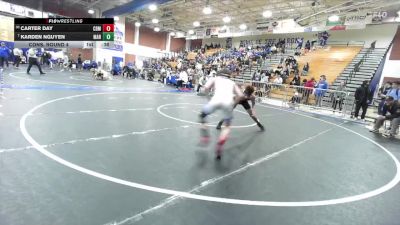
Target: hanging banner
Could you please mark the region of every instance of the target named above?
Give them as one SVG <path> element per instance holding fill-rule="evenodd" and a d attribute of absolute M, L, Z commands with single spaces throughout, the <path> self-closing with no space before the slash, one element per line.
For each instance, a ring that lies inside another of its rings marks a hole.
<path fill-rule="evenodd" d="M 328 30 L 335 31 L 342 30 L 346 30 L 346 26 L 341 25 L 337 25 L 337 26 L 332 27 Z"/>
<path fill-rule="evenodd" d="M 268 30 L 270 26 L 271 26 L 269 22 L 264 22 L 266 23 L 257 23 L 256 28 L 258 30 Z"/>
<path fill-rule="evenodd" d="M 370 24 L 372 21 L 372 16 L 369 16 L 365 13 L 355 13 L 347 15 L 345 21 L 344 25 L 348 26 L 357 25 L 361 25 Z"/>

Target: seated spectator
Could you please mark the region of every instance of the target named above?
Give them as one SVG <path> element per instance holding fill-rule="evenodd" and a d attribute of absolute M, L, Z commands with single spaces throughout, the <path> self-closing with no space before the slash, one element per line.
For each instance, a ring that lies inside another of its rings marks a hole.
<path fill-rule="evenodd" d="M 273 79 L 273 84 L 278 88 L 283 84 L 283 80 L 281 76 L 276 76 L 274 80 Z"/>
<path fill-rule="evenodd" d="M 183 83 L 187 83 L 189 78 L 187 73 L 184 69 L 182 70 L 181 71 L 179 75 L 179 78 L 177 80 L 176 88 L 178 88 L 182 87 Z"/>
<path fill-rule="evenodd" d="M 381 128 L 384 123 L 385 120 L 390 120 L 391 122 L 390 132 L 384 134 L 385 137 L 392 138 L 394 137 L 400 124 L 400 107 L 399 102 L 394 100 L 393 96 L 389 96 L 386 100 L 384 106 L 383 105 L 382 115 L 379 115 L 372 130 L 369 130 L 374 133 L 379 133 L 379 129 Z"/>
<path fill-rule="evenodd" d="M 294 95 L 294 97 L 293 95 L 290 101 L 290 106 L 293 107 L 300 103 L 301 99 L 299 95 L 299 92 L 296 91 Z"/>
<path fill-rule="evenodd" d="M 296 74 L 293 79 L 290 83 L 292 85 L 296 86 L 300 86 L 300 76 L 297 74 Z"/>
<path fill-rule="evenodd" d="M 378 106 L 378 115 L 382 115 L 382 110 L 386 100 L 387 95 L 390 91 L 392 88 L 392 82 L 388 82 L 379 89 L 378 96 L 379 98 L 380 96 L 381 100 Z"/>
<path fill-rule="evenodd" d="M 396 102 L 397 101 L 400 100 L 400 82 L 398 81 L 394 83 L 393 82 L 391 90 L 387 92 L 387 96 L 392 96 Z"/>

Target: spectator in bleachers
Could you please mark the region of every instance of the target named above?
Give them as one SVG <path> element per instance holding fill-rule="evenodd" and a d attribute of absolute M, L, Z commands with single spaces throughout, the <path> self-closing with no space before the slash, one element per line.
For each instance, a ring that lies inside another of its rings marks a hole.
<path fill-rule="evenodd" d="M 307 76 L 310 68 L 309 69 L 309 64 L 307 61 L 306 65 L 304 65 L 301 75 L 303 76 Z"/>
<path fill-rule="evenodd" d="M 392 82 L 388 82 L 385 84 L 379 89 L 378 96 L 379 98 L 380 96 L 381 100 L 378 106 L 378 115 L 382 115 L 383 106 L 384 106 L 388 92 L 392 89 Z"/>
<path fill-rule="evenodd" d="M 327 31 L 323 31 L 325 32 L 322 32 L 321 37 L 321 43 L 320 43 L 322 47 L 326 46 L 327 44 L 328 39 L 330 35 L 329 35 Z"/>
<path fill-rule="evenodd" d="M 390 138 L 394 137 L 400 124 L 400 106 L 399 102 L 394 100 L 395 99 L 391 96 L 387 97 L 387 98 L 383 107 L 382 114 L 377 117 L 375 124 L 372 130 L 369 131 L 376 133 L 379 133 L 379 129 L 381 128 L 384 123 L 385 120 L 390 120 L 391 122 L 390 132 L 384 134 L 385 137 L 389 137 Z"/>
<path fill-rule="evenodd" d="M 328 83 L 326 81 L 326 77 L 325 75 L 321 75 L 320 77 L 320 81 L 316 84 L 315 94 L 316 100 L 316 106 L 321 107 L 322 105 L 322 100 L 328 88 Z"/>
<path fill-rule="evenodd" d="M 305 45 L 305 53 L 308 53 L 311 49 L 311 44 L 309 40 L 308 39 Z"/>
<path fill-rule="evenodd" d="M 357 89 L 355 93 L 355 105 L 356 103 L 355 110 L 354 119 L 358 119 L 360 109 L 362 108 L 363 112 L 362 110 L 361 120 L 365 120 L 365 116 L 367 111 L 368 105 L 368 101 L 369 101 L 371 96 L 371 92 L 369 88 L 369 81 L 363 81 L 362 85 L 358 88 Z"/>
<path fill-rule="evenodd" d="M 297 74 L 296 74 L 293 79 L 290 83 L 292 85 L 296 86 L 300 86 L 301 80 L 300 81 L 300 76 Z"/>
<path fill-rule="evenodd" d="M 277 75 L 273 81 L 273 85 L 274 83 L 275 88 L 280 88 L 283 83 L 283 80 L 281 76 L 279 74 L 278 77 Z"/>
<path fill-rule="evenodd" d="M 297 49 L 302 49 L 303 45 L 303 42 L 304 38 L 297 38 L 296 42 L 297 44 L 296 50 Z"/>

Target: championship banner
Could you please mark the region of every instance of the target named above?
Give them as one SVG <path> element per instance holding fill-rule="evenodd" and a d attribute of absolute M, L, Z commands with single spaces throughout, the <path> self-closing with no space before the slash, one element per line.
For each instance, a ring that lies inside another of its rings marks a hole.
<path fill-rule="evenodd" d="M 336 25 L 338 26 L 331 27 L 329 30 L 333 31 L 346 30 L 346 26 L 340 25 Z"/>
<path fill-rule="evenodd" d="M 205 34 L 204 30 L 197 30 L 195 31 L 197 38 L 204 38 Z"/>
<path fill-rule="evenodd" d="M 348 26 L 359 25 L 363 25 L 370 24 L 372 21 L 372 16 L 369 16 L 365 13 L 355 13 L 347 15 L 345 21 L 344 25 Z"/>
<path fill-rule="evenodd" d="M 266 23 L 257 23 L 256 28 L 258 30 L 268 30 L 271 26 L 269 22 L 264 22 Z"/>

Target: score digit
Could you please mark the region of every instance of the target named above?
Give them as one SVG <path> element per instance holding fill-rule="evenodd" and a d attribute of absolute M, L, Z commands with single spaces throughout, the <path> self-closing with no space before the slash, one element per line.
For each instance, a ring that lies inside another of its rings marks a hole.
<path fill-rule="evenodd" d="M 114 24 L 103 24 L 103 32 L 114 32 Z"/>
<path fill-rule="evenodd" d="M 105 41 L 114 41 L 114 33 L 108 32 L 110 33 L 101 33 L 103 34 L 102 36 L 102 40 Z"/>

